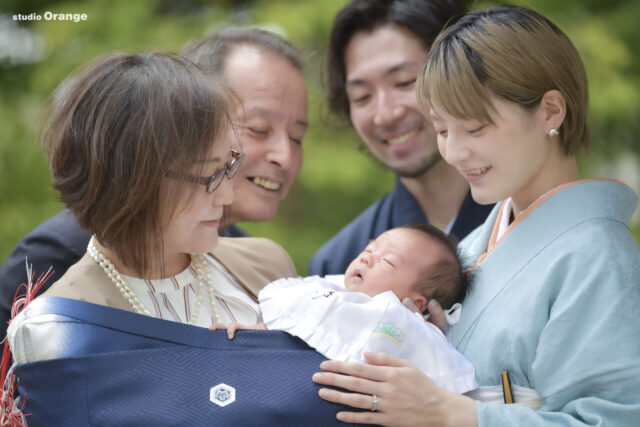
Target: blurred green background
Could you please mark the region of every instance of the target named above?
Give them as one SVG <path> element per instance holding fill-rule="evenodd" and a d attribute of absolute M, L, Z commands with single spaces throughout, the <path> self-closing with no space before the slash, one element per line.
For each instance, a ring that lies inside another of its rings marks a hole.
<path fill-rule="evenodd" d="M 117 49 L 139 51 L 154 49 L 178 51 L 185 42 L 230 24 L 267 26 L 278 30 L 303 51 L 306 62 L 305 76 L 310 92 L 310 129 L 304 141 L 304 161 L 300 176 L 274 222 L 258 224 L 239 224 L 253 235 L 269 237 L 284 246 L 294 259 L 299 273 L 304 274 L 310 257 L 317 248 L 360 212 L 394 186 L 394 175 L 375 164 L 361 148 L 357 136 L 349 129 L 331 124 L 324 96 L 322 81 L 323 58 L 332 19 L 347 0 L 218 0 L 214 1 L 128 0 L 56 1 L 36 0 L 3 0 L 0 9 L 0 262 L 4 261 L 20 238 L 41 222 L 62 209 L 50 187 L 51 177 L 38 141 L 38 113 L 46 97 L 75 68 L 100 54 Z M 591 154 L 578 159 L 584 177 L 603 176 L 624 180 L 638 192 L 640 188 L 640 28 L 636 23 L 640 13 L 640 3 L 636 0 L 529 0 L 512 2 L 535 8 L 549 17 L 569 34 L 583 57 L 590 80 L 592 145 Z M 42 21 L 13 21 L 13 14 L 44 14 L 46 10 L 56 13 L 86 13 L 89 20 L 80 22 Z M 640 224 L 637 211 L 632 228 L 635 237 L 640 241 Z M 472 2 L 472 8 L 480 8 L 497 2 Z"/>

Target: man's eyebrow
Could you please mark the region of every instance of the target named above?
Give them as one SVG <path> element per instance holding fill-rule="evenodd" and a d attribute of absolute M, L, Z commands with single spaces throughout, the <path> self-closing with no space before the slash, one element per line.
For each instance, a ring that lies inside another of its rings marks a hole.
<path fill-rule="evenodd" d="M 356 86 L 365 85 L 366 83 L 364 79 L 358 79 L 360 78 L 356 79 L 350 79 L 345 82 L 345 85 L 346 87 L 351 86 Z"/>
<path fill-rule="evenodd" d="M 246 116 L 250 115 L 273 116 L 275 115 L 275 113 L 267 109 L 262 108 L 258 107 L 253 107 L 250 109 L 245 111 Z"/>
<path fill-rule="evenodd" d="M 270 110 L 258 107 L 255 107 L 245 111 L 245 115 L 249 116 L 253 114 L 263 116 L 274 117 L 278 114 Z M 295 124 L 296 124 L 305 128 L 308 128 L 308 124 L 307 120 L 301 119 L 297 119 L 299 120 L 295 120 Z"/>
<path fill-rule="evenodd" d="M 404 69 L 410 66 L 419 65 L 416 61 L 403 61 L 399 63 L 394 65 L 385 71 L 382 75 L 386 77 Z M 354 79 L 349 79 L 345 82 L 345 86 L 355 86 L 367 84 L 364 79 L 356 78 Z"/>
<path fill-rule="evenodd" d="M 387 70 L 384 74 L 386 76 L 390 75 L 399 71 L 409 66 L 415 65 L 419 65 L 417 62 L 413 61 L 403 61 L 393 66 Z"/>

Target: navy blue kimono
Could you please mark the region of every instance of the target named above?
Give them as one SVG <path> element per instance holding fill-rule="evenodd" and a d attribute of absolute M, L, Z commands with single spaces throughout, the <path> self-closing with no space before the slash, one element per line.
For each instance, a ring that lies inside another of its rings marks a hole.
<path fill-rule="evenodd" d="M 54 358 L 15 365 L 19 394 L 26 403 L 23 413 L 29 426 L 182 426 L 276 426 L 291 425 L 322 426 L 343 425 L 335 419 L 337 411 L 346 408 L 318 398 L 319 386 L 312 381 L 312 376 L 325 358 L 300 340 L 282 331 L 239 331 L 233 341 L 228 339 L 225 331 L 210 331 L 204 328 L 158 319 L 112 308 L 64 298 L 47 297 L 34 300 L 16 320 L 31 338 L 46 336 L 46 341 L 55 354 Z"/>

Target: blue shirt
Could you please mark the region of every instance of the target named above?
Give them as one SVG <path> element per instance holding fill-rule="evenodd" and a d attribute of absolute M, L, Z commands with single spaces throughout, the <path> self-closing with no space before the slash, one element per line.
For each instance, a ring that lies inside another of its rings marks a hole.
<path fill-rule="evenodd" d="M 343 274 L 351 262 L 366 246 L 370 241 L 389 229 L 403 226 L 412 223 L 429 223 L 418 202 L 398 178 L 394 189 L 368 208 L 318 250 L 311 260 L 308 269 L 308 275 Z M 472 198 L 469 192 L 463 202 L 450 233 L 460 240 L 484 222 L 494 205 L 479 205 Z"/>

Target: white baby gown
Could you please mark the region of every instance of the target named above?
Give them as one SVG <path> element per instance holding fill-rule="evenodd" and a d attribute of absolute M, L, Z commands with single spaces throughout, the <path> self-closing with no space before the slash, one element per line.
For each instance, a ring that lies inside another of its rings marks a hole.
<path fill-rule="evenodd" d="M 440 386 L 450 391 L 464 393 L 477 387 L 474 368 L 464 356 L 454 349 L 440 330 L 430 323 L 425 321 L 420 313 L 411 313 L 391 290 L 373 297 L 357 292 L 347 292 L 344 286 L 344 275 L 322 277 L 316 276 L 301 278 L 284 278 L 271 283 L 260 292 L 259 299 L 263 318 L 268 329 L 282 330 L 298 337 L 329 359 L 365 362 L 363 352 L 383 352 L 408 360 Z"/>

